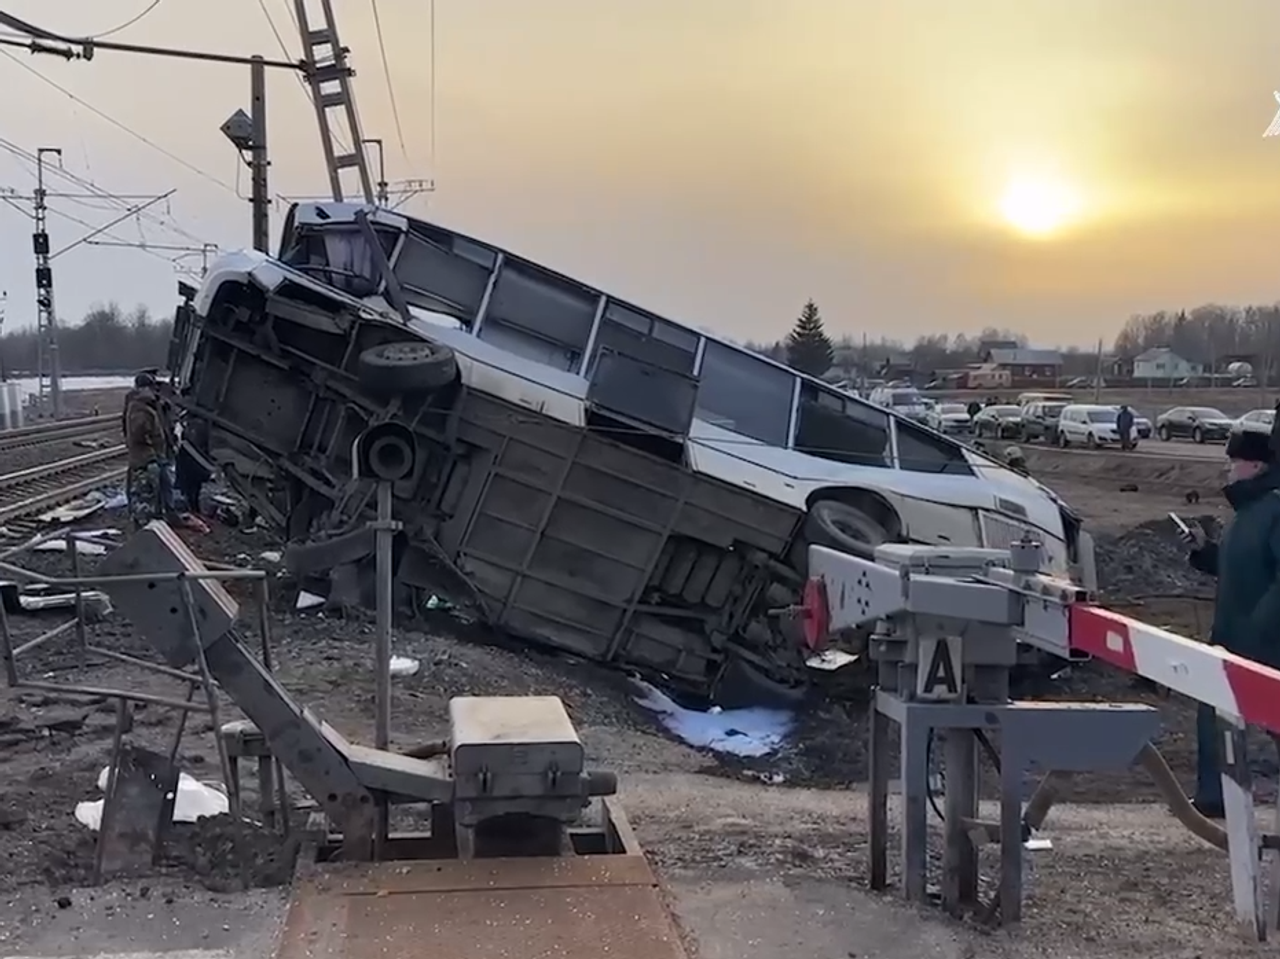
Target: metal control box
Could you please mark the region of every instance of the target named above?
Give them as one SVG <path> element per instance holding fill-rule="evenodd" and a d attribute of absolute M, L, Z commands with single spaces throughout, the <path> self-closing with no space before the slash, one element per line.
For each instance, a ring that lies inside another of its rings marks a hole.
<path fill-rule="evenodd" d="M 552 696 L 513 696 L 509 697 L 456 697 L 450 703 L 452 760 L 456 800 L 491 800 L 582 795 L 585 751 L 560 698 Z"/>

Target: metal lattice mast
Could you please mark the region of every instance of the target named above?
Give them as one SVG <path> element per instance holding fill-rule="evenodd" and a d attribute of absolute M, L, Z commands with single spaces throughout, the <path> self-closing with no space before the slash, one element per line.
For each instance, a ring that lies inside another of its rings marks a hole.
<path fill-rule="evenodd" d="M 347 60 L 348 49 L 340 44 L 331 0 L 318 0 L 321 26 L 312 29 L 308 8 L 316 0 L 294 0 L 298 27 L 300 32 L 307 79 L 310 86 L 332 193 L 335 200 L 342 201 L 348 197 L 362 196 L 367 203 L 375 203 L 375 191 L 351 84 L 354 73 Z M 355 170 L 358 185 L 350 184 L 351 176 L 343 174 Z M 344 178 L 352 188 L 344 189 Z M 341 133 L 335 132 L 335 124 L 341 128 Z"/>
<path fill-rule="evenodd" d="M 62 156 L 59 148 L 42 147 L 37 150 L 37 185 L 34 195 L 34 216 L 33 249 L 35 256 L 35 282 L 37 295 L 38 393 L 42 405 L 47 397 L 52 401 L 52 411 L 55 417 L 62 414 L 61 378 L 49 237 L 47 230 L 47 196 L 44 184 L 44 162 L 46 155 Z"/>

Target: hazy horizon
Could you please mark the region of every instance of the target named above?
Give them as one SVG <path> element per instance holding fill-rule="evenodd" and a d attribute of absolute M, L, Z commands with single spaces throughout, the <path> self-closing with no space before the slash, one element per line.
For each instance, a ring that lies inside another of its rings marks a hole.
<path fill-rule="evenodd" d="M 1008 327 L 1045 346 L 1108 344 L 1133 312 L 1280 301 L 1272 252 L 1280 247 L 1280 142 L 1263 139 L 1280 83 L 1280 7 L 1258 0 L 1211 6 L 1207 1 L 975 0 L 963 6 L 920 0 L 885 5 L 843 0 L 700 0 L 696 3 L 480 0 L 436 3 L 435 120 L 432 124 L 428 5 L 422 0 L 380 0 L 405 145 L 398 144 L 368 5 L 339 4 L 340 30 L 357 69 L 356 92 L 366 136 L 385 139 L 389 178 L 430 177 L 438 189 L 404 209 L 505 247 L 678 320 L 745 341 L 783 336 L 808 298 L 818 302 L 832 336 L 913 338 Z M 4 48 L 0 70 L 8 88 L 3 141 L 27 151 L 59 145 L 66 170 L 117 194 L 177 194 L 154 209 L 165 225 L 127 221 L 110 234 L 163 246 L 248 246 L 247 177 L 217 127 L 248 100 L 248 69 L 99 51 L 89 63 Z M 58 313 L 75 322 L 97 301 L 169 314 L 176 299 L 173 252 L 83 245 L 54 260 Z M 113 40 L 282 56 L 257 2 L 192 7 L 170 0 Z M 268 78 L 272 193 L 315 196 L 326 188 L 313 112 L 297 79 L 280 70 Z M 10 195 L 0 209 L 0 288 L 8 291 L 6 329 L 27 324 L 35 314 L 29 224 Z M 79 35 L 110 29 L 141 11 L 144 0 L 10 0 L 2 9 L 48 29 Z M 56 250 L 121 213 L 100 200 L 53 199 L 49 227 Z M 0 189 L 31 194 L 31 166 L 3 151 Z M 264 0 L 292 55 L 299 49 L 288 0 Z M 76 104 L 25 69 L 31 67 L 83 100 Z M 85 104 L 104 112 L 155 146 L 112 126 Z M 51 191 L 83 190 L 53 176 Z"/>

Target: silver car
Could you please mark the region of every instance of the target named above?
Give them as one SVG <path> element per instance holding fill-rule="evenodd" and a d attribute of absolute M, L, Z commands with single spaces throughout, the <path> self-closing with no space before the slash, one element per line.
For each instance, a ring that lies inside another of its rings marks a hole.
<path fill-rule="evenodd" d="M 1270 435 L 1273 429 L 1275 418 L 1275 409 L 1255 409 L 1244 414 L 1236 420 L 1231 429 L 1232 434 L 1247 432 L 1257 432 Z"/>
<path fill-rule="evenodd" d="M 928 410 L 924 420 L 925 424 L 938 432 L 946 434 L 967 433 L 971 426 L 971 418 L 965 405 L 960 403 L 939 403 Z"/>

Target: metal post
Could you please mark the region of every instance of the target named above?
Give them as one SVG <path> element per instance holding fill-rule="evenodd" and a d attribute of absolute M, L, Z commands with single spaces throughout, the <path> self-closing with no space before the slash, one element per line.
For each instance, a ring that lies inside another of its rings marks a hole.
<path fill-rule="evenodd" d="M 376 581 L 375 696 L 375 748 L 385 750 L 390 748 L 391 684 L 390 675 L 393 599 L 392 560 L 393 522 L 393 486 L 391 482 L 379 481 L 376 489 L 377 513 L 375 564 Z M 388 836 L 388 808 L 384 799 L 379 799 L 375 835 L 375 857 L 379 857 Z"/>
<path fill-rule="evenodd" d="M 253 248 L 261 252 L 269 252 L 269 223 L 270 201 L 268 186 L 268 167 L 265 76 L 265 60 L 260 56 L 254 56 L 251 68 L 251 109 L 252 131 L 251 164 L 251 198 L 253 222 Z"/>
<path fill-rule="evenodd" d="M 61 380 L 49 240 L 47 229 L 47 194 L 44 184 L 44 161 L 46 154 L 61 157 L 61 148 L 42 147 L 37 149 L 37 185 L 34 196 L 34 218 L 33 249 L 36 261 L 37 318 L 39 367 L 38 372 L 38 387 L 41 401 L 45 398 L 46 362 L 48 369 L 48 389 L 55 418 L 60 417 L 62 412 Z"/>
<path fill-rule="evenodd" d="M 378 138 L 370 138 L 362 141 L 367 144 L 376 146 L 378 153 L 378 165 L 377 202 L 378 206 L 389 209 L 389 186 L 386 175 L 384 141 Z"/>
<path fill-rule="evenodd" d="M 0 346 L 3 342 L 3 328 L 6 317 L 7 297 L 7 291 L 0 290 Z M 4 360 L 4 351 L 0 348 L 0 383 L 4 383 L 7 379 Z"/>

